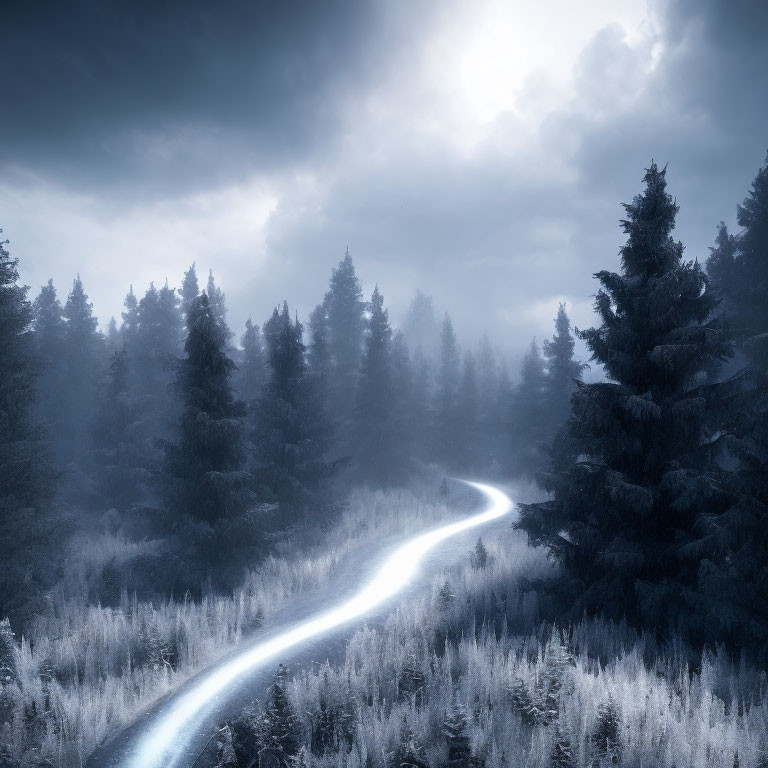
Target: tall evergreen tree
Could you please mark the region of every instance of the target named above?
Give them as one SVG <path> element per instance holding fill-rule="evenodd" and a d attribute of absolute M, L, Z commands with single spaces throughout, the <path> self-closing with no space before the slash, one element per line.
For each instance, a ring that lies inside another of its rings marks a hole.
<path fill-rule="evenodd" d="M 411 366 L 412 370 L 412 381 L 408 409 L 408 420 L 414 456 L 423 461 L 431 458 L 432 446 L 430 439 L 433 425 L 432 400 L 432 371 L 430 362 L 421 349 L 416 349 Z"/>
<path fill-rule="evenodd" d="M 122 511 L 142 499 L 140 473 L 136 471 L 141 459 L 135 455 L 136 446 L 134 434 L 138 420 L 138 404 L 130 391 L 127 354 L 124 349 L 113 353 L 105 386 L 92 425 L 92 439 L 94 448 L 93 467 L 96 488 L 103 498 L 107 507 L 114 507 Z"/>
<path fill-rule="evenodd" d="M 575 381 L 579 379 L 585 366 L 573 358 L 575 341 L 570 329 L 570 320 L 565 309 L 565 305 L 560 303 L 555 321 L 555 332 L 551 340 L 545 340 L 543 344 L 544 356 L 547 362 L 547 395 L 546 399 L 547 419 L 552 429 L 556 430 L 564 423 L 570 412 L 570 398 L 576 387 Z"/>
<path fill-rule="evenodd" d="M 514 388 L 509 409 L 509 422 L 511 426 L 512 459 L 514 473 L 531 473 L 537 471 L 541 465 L 549 432 L 546 427 L 547 421 L 547 379 L 543 361 L 538 344 L 534 338 L 522 362 L 520 383 Z"/>
<path fill-rule="evenodd" d="M 370 313 L 354 414 L 354 445 L 357 468 L 360 478 L 376 487 L 388 486 L 402 480 L 404 473 L 402 446 L 398 442 L 399 436 L 394 417 L 395 393 L 392 377 L 391 343 L 392 333 L 382 295 L 376 286 L 371 298 Z"/>
<path fill-rule="evenodd" d="M 259 326 L 253 324 L 250 317 L 246 322 L 245 331 L 241 339 L 242 353 L 235 381 L 238 394 L 250 407 L 261 396 L 266 379 L 266 364 L 261 332 Z"/>
<path fill-rule="evenodd" d="M 113 315 L 108 322 L 107 331 L 105 339 L 107 352 L 111 355 L 123 348 L 122 337 L 117 325 L 116 319 Z"/>
<path fill-rule="evenodd" d="M 124 310 L 121 314 L 122 321 L 121 332 L 124 348 L 131 349 L 135 341 L 138 323 L 138 301 L 131 284 L 129 291 L 124 300 Z"/>
<path fill-rule="evenodd" d="M 679 631 L 698 642 L 696 589 L 699 564 L 712 545 L 710 519 L 722 509 L 723 501 L 709 460 L 711 435 L 707 428 L 717 404 L 716 391 L 701 384 L 700 372 L 714 360 L 730 355 L 730 342 L 719 321 L 712 318 L 717 302 L 698 263 L 683 261 L 683 246 L 671 237 L 678 207 L 666 190 L 665 171 L 652 164 L 645 174 L 645 190 L 625 207 L 628 217 L 621 223 L 628 240 L 621 251 L 621 274 L 603 271 L 596 274 L 601 286 L 594 303 L 602 325 L 579 333 L 611 381 L 579 386 L 573 398 L 573 413 L 565 436 L 573 461 L 545 479 L 555 498 L 543 503 L 523 506 L 519 524 L 535 542 L 545 544 L 562 566 L 561 588 L 570 617 L 599 611 L 617 619 L 624 615 L 660 632 Z"/>
<path fill-rule="evenodd" d="M 461 381 L 458 393 L 458 402 L 459 452 L 457 457 L 461 468 L 471 469 L 476 468 L 479 460 L 478 451 L 478 446 L 480 438 L 479 427 L 478 388 L 475 358 L 469 349 L 464 356 Z"/>
<path fill-rule="evenodd" d="M 200 293 L 198 279 L 194 261 L 184 275 L 181 290 L 180 288 L 181 310 L 182 316 L 185 324 L 187 323 L 187 319 L 193 303 Z"/>
<path fill-rule="evenodd" d="M 700 572 L 701 589 L 712 602 L 709 623 L 717 637 L 729 641 L 732 647 L 745 650 L 758 657 L 763 664 L 768 660 L 768 341 L 768 167 L 767 163 L 758 173 L 748 197 L 738 209 L 738 222 L 744 228 L 738 236 L 730 235 L 722 222 L 707 267 L 714 289 L 723 297 L 724 314 L 734 328 L 748 366 L 742 373 L 723 383 L 723 390 L 737 385 L 738 391 L 729 398 L 730 408 L 724 423 L 718 425 L 724 433 L 727 449 L 725 486 L 730 494 L 731 504 L 716 526 L 720 557 L 703 563 Z"/>
<path fill-rule="evenodd" d="M 209 302 L 214 316 L 223 329 L 228 341 L 233 335 L 230 330 L 226 320 L 227 310 L 226 306 L 225 295 L 221 289 L 215 283 L 214 276 L 212 270 L 209 270 L 206 292 L 209 298 Z"/>
<path fill-rule="evenodd" d="M 309 326 L 309 345 L 307 361 L 315 389 L 324 408 L 328 406 L 332 372 L 332 364 L 329 337 L 328 319 L 325 304 L 320 304 L 310 313 Z"/>
<path fill-rule="evenodd" d="M 40 364 L 40 374 L 37 381 L 39 395 L 36 410 L 46 424 L 51 438 L 58 437 L 67 427 L 63 425 L 64 411 L 64 358 L 65 354 L 63 309 L 58 299 L 53 281 L 49 279 L 48 283 L 42 288 L 33 305 L 35 351 Z"/>
<path fill-rule="evenodd" d="M 104 342 L 102 334 L 98 330 L 98 323 L 79 275 L 74 282 L 63 311 L 64 325 L 62 378 L 63 408 L 61 423 L 63 429 L 54 436 L 58 459 L 63 463 L 80 462 L 90 447 L 89 426 L 91 422 L 98 384 L 104 363 Z"/>
<path fill-rule="evenodd" d="M 321 512 L 327 503 L 324 481 L 333 474 L 334 466 L 324 462 L 330 438 L 330 427 L 306 365 L 302 323 L 292 320 L 285 302 L 281 310 L 275 309 L 272 316 L 263 326 L 270 370 L 270 377 L 259 404 L 255 435 L 256 464 L 254 473 L 268 501 L 279 502 L 282 520 L 291 521 L 312 508 L 315 513 Z"/>
<path fill-rule="evenodd" d="M 331 403 L 332 411 L 342 433 L 346 433 L 354 404 L 361 359 L 365 326 L 364 312 L 365 308 L 360 283 L 356 275 L 352 258 L 347 249 L 344 257 L 332 273 L 329 290 L 325 297 L 325 302 L 328 321 L 328 337 L 332 363 L 332 378 Z"/>
<path fill-rule="evenodd" d="M 231 562 L 233 549 L 250 556 L 249 547 L 257 543 L 254 521 L 249 514 L 255 500 L 249 488 L 250 478 L 243 470 L 245 458 L 243 417 L 245 412 L 243 403 L 234 399 L 230 379 L 235 365 L 226 353 L 226 336 L 204 293 L 192 303 L 188 317 L 189 330 L 185 345 L 185 355 L 178 368 L 176 384 L 184 400 L 184 410 L 180 420 L 180 436 L 178 442 L 166 444 L 166 460 L 165 497 L 171 525 L 211 563 Z"/>
<path fill-rule="evenodd" d="M 426 295 L 418 289 L 410 305 L 403 324 L 403 333 L 408 346 L 415 352 L 419 350 L 427 357 L 432 358 L 439 354 L 440 334 L 440 327 L 436 318 L 432 296 Z"/>
<path fill-rule="evenodd" d="M 440 355 L 434 411 L 435 425 L 435 448 L 438 458 L 448 466 L 455 466 L 459 454 L 460 428 L 458 397 L 458 389 L 460 378 L 460 359 L 457 341 L 450 317 L 446 314 L 442 325 Z"/>
<path fill-rule="evenodd" d="M 415 408 L 414 391 L 414 374 L 408 347 L 403 334 L 398 331 L 393 336 L 391 347 L 391 361 L 393 392 L 393 404 L 391 414 L 391 419 L 396 442 L 399 447 L 403 472 L 403 477 L 413 462 L 417 435 L 416 431 L 419 427 L 420 418 Z M 425 405 L 429 399 L 425 397 Z"/>
<path fill-rule="evenodd" d="M 508 403 L 504 403 L 503 409 L 499 409 L 499 369 L 496 358 L 487 335 L 483 335 L 479 346 L 477 358 L 477 398 L 478 410 L 477 415 L 478 429 L 482 437 L 478 449 L 478 458 L 484 467 L 500 467 L 502 459 L 502 445 L 508 442 L 509 438 L 507 430 L 508 414 Z"/>
<path fill-rule="evenodd" d="M 18 284 L 18 260 L 11 257 L 4 244 L 0 243 L 0 382 L 0 548 L 3 565 L 0 569 L 0 616 L 9 617 L 17 624 L 22 623 L 33 609 L 29 604 L 41 594 L 55 572 L 48 557 L 51 536 L 56 529 L 45 512 L 53 493 L 54 481 L 50 451 L 43 431 L 33 414 L 39 364 L 35 354 L 35 343 L 31 329 L 33 317 L 31 307 L 26 297 L 27 288 Z"/>

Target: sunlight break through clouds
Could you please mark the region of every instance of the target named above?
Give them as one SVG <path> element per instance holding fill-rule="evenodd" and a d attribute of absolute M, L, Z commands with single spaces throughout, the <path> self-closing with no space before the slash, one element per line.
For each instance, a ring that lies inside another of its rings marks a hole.
<path fill-rule="evenodd" d="M 491 504 L 485 511 L 417 536 L 398 548 L 389 556 L 373 579 L 355 596 L 337 607 L 318 615 L 271 639 L 248 648 L 201 679 L 154 727 L 145 737 L 131 763 L 131 768 L 169 768 L 176 764 L 176 754 L 185 733 L 191 732 L 193 718 L 240 676 L 291 647 L 366 614 L 402 590 L 413 577 L 424 555 L 441 542 L 455 535 L 508 514 L 513 509 L 513 503 L 505 493 L 491 486 L 473 482 L 463 482 L 481 492 Z"/>

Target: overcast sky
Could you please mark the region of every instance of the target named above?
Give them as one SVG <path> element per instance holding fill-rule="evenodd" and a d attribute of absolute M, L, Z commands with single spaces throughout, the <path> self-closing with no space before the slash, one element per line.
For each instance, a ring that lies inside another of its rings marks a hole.
<path fill-rule="evenodd" d="M 249 314 L 260 324 L 283 298 L 303 316 L 322 298 L 331 268 L 349 247 L 367 293 L 378 282 L 396 322 L 419 287 L 450 313 L 465 344 L 488 330 L 495 342 L 515 353 L 532 338 L 549 336 L 558 300 L 565 300 L 578 325 L 590 324 L 594 270 L 618 267 L 620 203 L 637 193 L 650 158 L 669 165 L 668 182 L 681 207 L 677 233 L 691 258 L 705 259 L 720 219 L 735 225 L 735 213 L 768 149 L 768 3 L 758 0 L 649 0 L 524 0 L 422 0 L 251 2 L 77 0 L 47 3 L 31 0 L 3 10 L 0 68 L 0 221 L 32 295 L 52 276 L 63 299 L 79 271 L 102 323 L 118 313 L 130 282 L 141 293 L 152 280 L 177 285 L 192 260 L 203 277 L 211 267 L 227 297 L 231 325 L 238 334 Z"/>

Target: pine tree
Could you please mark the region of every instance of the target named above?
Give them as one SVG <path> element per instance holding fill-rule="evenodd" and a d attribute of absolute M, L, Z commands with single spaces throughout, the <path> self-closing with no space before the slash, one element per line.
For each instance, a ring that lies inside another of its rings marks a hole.
<path fill-rule="evenodd" d="M 248 404 L 249 408 L 261 396 L 266 378 L 266 366 L 261 333 L 259 326 L 253 324 L 250 317 L 246 322 L 245 331 L 241 339 L 242 351 L 239 367 L 235 378 L 238 395 Z"/>
<path fill-rule="evenodd" d="M 506 424 L 508 418 L 506 414 L 507 404 L 501 412 L 499 408 L 499 371 L 496 358 L 487 335 L 481 338 L 477 356 L 478 408 L 477 418 L 479 434 L 483 436 L 478 447 L 478 458 L 482 466 L 489 467 L 495 463 L 501 465 L 501 443 L 509 440 Z"/>
<path fill-rule="evenodd" d="M 129 350 L 134 346 L 138 323 L 138 301 L 131 285 L 129 291 L 124 300 L 124 310 L 121 314 L 122 319 L 121 332 L 124 347 Z"/>
<path fill-rule="evenodd" d="M 140 475 L 136 469 L 139 459 L 135 454 L 134 432 L 138 419 L 138 405 L 129 388 L 129 374 L 127 354 L 124 349 L 112 354 L 106 385 L 92 423 L 92 439 L 94 447 L 94 455 L 92 459 L 95 486 L 103 498 L 106 506 L 124 510 L 141 499 L 144 495 L 141 489 Z"/>
<path fill-rule="evenodd" d="M 584 365 L 574 359 L 575 340 L 570 330 L 570 321 L 565 309 L 565 305 L 560 303 L 555 321 L 555 332 L 551 340 L 544 341 L 543 346 L 544 356 L 547 362 L 546 402 L 547 420 L 553 432 L 560 428 L 570 413 L 570 398 L 576 387 L 575 381 L 580 379 Z"/>
<path fill-rule="evenodd" d="M 309 328 L 310 341 L 307 360 L 314 387 L 324 408 L 328 407 L 332 370 L 332 364 L 329 339 L 329 333 L 327 313 L 325 304 L 320 304 L 310 313 Z"/>
<path fill-rule="evenodd" d="M 468 717 L 465 708 L 454 703 L 450 716 L 443 722 L 442 732 L 446 740 L 448 751 L 448 758 L 447 765 L 451 768 L 470 768 L 472 761 L 471 747 L 468 732 Z"/>
<path fill-rule="evenodd" d="M 121 349 L 123 345 L 121 335 L 114 316 L 112 316 L 108 322 L 107 331 L 105 339 L 106 343 L 106 350 L 110 355 L 113 354 Z"/>
<path fill-rule="evenodd" d="M 735 388 L 728 401 L 730 405 L 726 418 L 718 426 L 722 433 L 719 441 L 727 445 L 725 486 L 730 496 L 729 508 L 717 523 L 719 556 L 703 562 L 700 569 L 700 587 L 711 603 L 706 623 L 713 637 L 755 657 L 763 665 L 768 658 L 768 369 L 768 311 L 763 304 L 768 298 L 768 169 L 767 164 L 758 173 L 748 197 L 738 209 L 738 222 L 744 228 L 738 236 L 730 236 L 722 222 L 707 267 L 715 291 L 722 295 L 726 317 L 736 332 L 747 368 L 720 385 L 726 392 Z"/>
<path fill-rule="evenodd" d="M 79 275 L 74 282 L 63 311 L 64 324 L 62 374 L 61 382 L 63 397 L 61 423 L 62 430 L 53 434 L 58 458 L 63 463 L 74 461 L 81 463 L 90 444 L 88 431 L 93 414 L 93 405 L 96 400 L 97 385 L 104 365 L 104 340 L 97 327 L 98 323 Z"/>
<path fill-rule="evenodd" d="M 242 469 L 245 459 L 243 418 L 245 410 L 243 404 L 234 398 L 230 382 L 234 364 L 225 352 L 226 340 L 225 333 L 208 303 L 207 296 L 204 292 L 190 307 L 188 335 L 185 344 L 186 355 L 179 365 L 176 382 L 184 402 L 179 441 L 166 444 L 165 496 L 171 523 L 211 563 L 231 562 L 235 547 L 242 559 L 251 556 L 259 540 L 249 513 L 253 505 L 253 497 L 249 489 L 250 478 Z"/>
<path fill-rule="evenodd" d="M 391 348 L 391 360 L 393 395 L 393 403 L 390 418 L 395 442 L 399 447 L 400 457 L 398 461 L 403 473 L 401 481 L 412 464 L 419 426 L 423 420 L 415 407 L 414 394 L 414 376 L 408 348 L 402 333 L 397 331 L 393 337 Z"/>
<path fill-rule="evenodd" d="M 542 462 L 544 449 L 549 433 L 546 428 L 547 410 L 547 379 L 543 362 L 537 342 L 534 338 L 523 360 L 521 371 L 521 381 L 514 391 L 512 396 L 509 416 L 512 432 L 511 439 L 513 447 L 512 456 L 512 468 L 515 473 L 532 473 L 539 469 Z"/>
<path fill-rule="evenodd" d="M 424 461 L 431 458 L 432 447 L 430 438 L 433 421 L 433 416 L 431 408 L 432 400 L 432 379 L 430 362 L 420 349 L 416 349 L 413 357 L 412 368 L 413 373 L 408 406 L 408 422 L 410 426 L 411 441 L 414 456 Z"/>
<path fill-rule="evenodd" d="M 334 417 L 338 421 L 342 439 L 347 430 L 355 398 L 363 346 L 363 336 L 365 328 L 364 310 L 365 304 L 362 298 L 362 291 L 349 250 L 332 273 L 329 290 L 324 298 L 328 321 L 328 335 L 332 364 L 332 377 L 331 404 Z"/>
<path fill-rule="evenodd" d="M 432 358 L 439 352 L 440 328 L 436 318 L 432 296 L 426 295 L 418 289 L 409 307 L 403 326 L 403 334 L 408 345 L 415 353 L 419 351 L 427 358 Z"/>
<path fill-rule="evenodd" d="M 54 528 L 46 509 L 54 490 L 51 454 L 43 430 L 33 414 L 39 363 L 35 353 L 35 342 L 31 329 L 33 317 L 32 309 L 26 297 L 27 288 L 18 284 L 17 262 L 0 242 L 0 387 L 0 547 L 3 566 L 0 570 L 0 616 L 9 617 L 16 623 L 22 623 L 55 573 L 50 557 L 50 538 L 54 530 L 61 536 L 64 525 Z"/>
<path fill-rule="evenodd" d="M 658 631 L 676 626 L 684 634 L 695 635 L 693 618 L 698 565 L 712 544 L 710 518 L 722 510 L 723 500 L 713 475 L 707 423 L 716 420 L 717 392 L 701 383 L 701 370 L 731 353 L 728 337 L 713 312 L 717 303 L 698 264 L 682 260 L 683 246 L 671 237 L 678 207 L 666 190 L 665 172 L 654 164 L 646 171 L 644 192 L 626 206 L 627 219 L 621 223 L 628 239 L 621 251 L 622 274 L 603 271 L 595 275 L 601 284 L 594 303 L 602 325 L 580 333 L 596 361 L 603 365 L 611 381 L 578 386 L 566 435 L 572 460 L 543 479 L 555 497 L 549 502 L 523 506 L 519 524 L 534 542 L 545 544 L 562 566 L 560 585 L 571 617 L 599 611 L 613 618 L 628 617 Z"/>
<path fill-rule="evenodd" d="M 405 464 L 395 410 L 396 398 L 392 367 L 392 333 L 389 323 L 387 310 L 383 307 L 383 297 L 376 286 L 371 298 L 370 313 L 360 374 L 354 418 L 354 440 L 357 468 L 361 478 L 377 488 L 401 482 L 405 474 Z"/>
<path fill-rule="evenodd" d="M 478 406 L 478 389 L 475 359 L 471 351 L 467 351 L 464 356 L 463 367 L 461 381 L 457 397 L 458 421 L 459 434 L 457 459 L 461 468 L 472 469 L 478 465 L 478 445 L 480 441 Z"/>
<path fill-rule="evenodd" d="M 460 429 L 458 390 L 460 378 L 460 360 L 457 341 L 450 318 L 447 314 L 444 319 L 441 334 L 441 350 L 434 409 L 435 425 L 435 448 L 439 459 L 450 467 L 455 466 L 459 457 Z"/>
<path fill-rule="evenodd" d="M 324 461 L 330 438 L 330 426 L 306 365 L 302 323 L 292 320 L 286 302 L 280 311 L 275 309 L 271 318 L 263 325 L 270 372 L 270 377 L 258 406 L 254 440 L 256 457 L 255 474 L 268 502 L 279 502 L 283 519 L 290 522 L 313 505 L 317 513 L 327 504 L 324 481 L 333 474 L 335 466 Z"/>
<path fill-rule="evenodd" d="M 193 262 L 189 269 L 185 272 L 181 288 L 179 292 L 181 300 L 181 311 L 185 325 L 193 303 L 200 293 L 195 263 Z"/>
<path fill-rule="evenodd" d="M 300 745 L 299 736 L 299 720 L 287 695 L 287 672 L 284 666 L 280 663 L 272 685 L 269 690 L 268 698 L 262 718 L 260 730 L 260 739 L 264 747 L 275 750 L 286 760 L 298 755 Z"/>
<path fill-rule="evenodd" d="M 228 326 L 226 319 L 227 311 L 226 307 L 225 296 L 220 288 L 216 286 L 212 270 L 209 270 L 209 274 L 208 278 L 206 291 L 212 312 L 217 321 L 221 326 L 228 341 L 233 335 Z"/>
<path fill-rule="evenodd" d="M 64 415 L 64 326 L 63 309 L 58 299 L 53 281 L 49 279 L 47 285 L 43 286 L 33 305 L 35 354 L 39 362 L 39 375 L 37 381 L 39 395 L 36 411 L 46 424 L 50 436 L 59 442 L 59 436 L 66 428 L 62 422 Z"/>

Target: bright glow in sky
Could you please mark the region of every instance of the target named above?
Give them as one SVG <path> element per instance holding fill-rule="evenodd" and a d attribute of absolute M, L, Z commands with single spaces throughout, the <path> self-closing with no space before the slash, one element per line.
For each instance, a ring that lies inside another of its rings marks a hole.
<path fill-rule="evenodd" d="M 443 526 L 416 537 L 400 547 L 387 559 L 372 580 L 356 595 L 339 606 L 320 614 L 265 642 L 258 643 L 244 650 L 232 659 L 201 678 L 152 728 L 141 741 L 130 765 L 134 768 L 172 768 L 178 758 L 179 747 L 183 745 L 185 736 L 195 727 L 193 718 L 239 677 L 264 662 L 300 643 L 366 614 L 404 588 L 413 577 L 424 555 L 441 542 L 459 533 L 491 521 L 509 513 L 514 505 L 507 495 L 494 487 L 469 481 L 467 484 L 484 494 L 489 503 L 487 510 L 454 523 Z"/>

